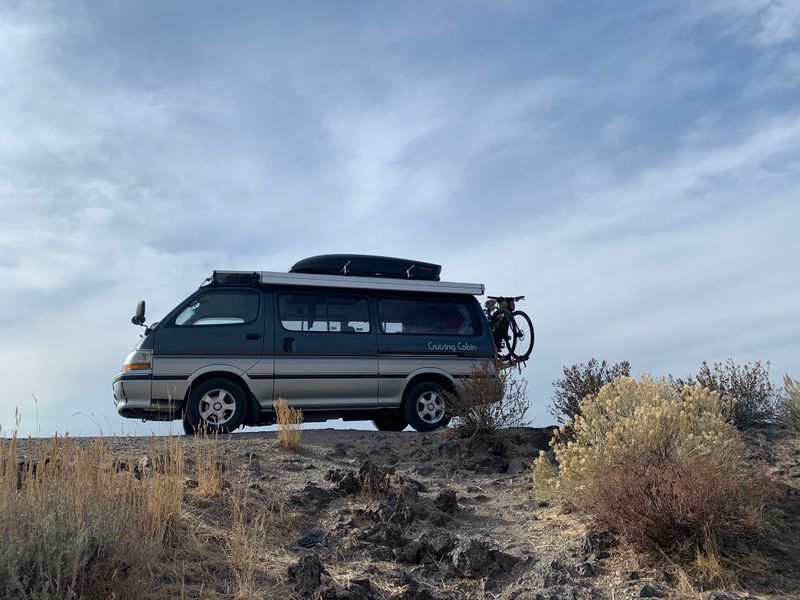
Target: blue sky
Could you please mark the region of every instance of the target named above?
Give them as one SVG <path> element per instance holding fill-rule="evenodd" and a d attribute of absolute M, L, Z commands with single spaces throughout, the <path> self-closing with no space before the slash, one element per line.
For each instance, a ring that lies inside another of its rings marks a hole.
<path fill-rule="evenodd" d="M 546 424 L 552 381 L 564 365 L 596 357 L 631 361 L 635 372 L 686 374 L 705 360 L 771 360 L 776 383 L 785 371 L 800 377 L 800 279 L 796 260 L 800 253 L 800 2 L 773 0 L 642 2 L 268 2 L 16 2 L 0 2 L 0 382 L 0 422 L 8 432 L 20 407 L 23 434 L 67 430 L 74 434 L 105 432 L 148 432 L 149 426 L 121 420 L 112 408 L 110 382 L 139 333 L 128 321 L 137 299 L 147 298 L 150 318 L 163 315 L 214 269 L 285 270 L 299 258 L 332 251 L 405 256 L 442 263 L 444 279 L 485 282 L 490 293 L 524 294 L 537 330 L 537 348 L 526 370 L 535 423 Z"/>

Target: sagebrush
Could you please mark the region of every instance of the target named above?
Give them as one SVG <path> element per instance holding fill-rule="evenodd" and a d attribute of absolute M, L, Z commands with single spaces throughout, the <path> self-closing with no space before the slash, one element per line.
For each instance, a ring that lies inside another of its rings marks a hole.
<path fill-rule="evenodd" d="M 743 429 L 774 424 L 778 419 L 778 394 L 769 377 L 769 362 L 764 363 L 757 361 L 738 365 L 732 358 L 725 362 L 710 364 L 704 361 L 697 374 L 689 376 L 685 379 L 678 378 L 673 380 L 673 384 L 679 389 L 687 385 L 698 385 L 717 392 L 721 396 L 732 401 L 728 417 L 739 429 Z"/>
<path fill-rule="evenodd" d="M 539 495 L 562 497 L 619 533 L 636 547 L 659 554 L 671 553 L 687 564 L 702 556 L 709 560 L 709 549 L 725 536 L 746 539 L 757 535 L 771 488 L 767 477 L 750 466 L 738 430 L 730 421 L 731 401 L 720 397 L 717 392 L 695 385 L 678 389 L 668 381 L 644 375 L 638 381 L 626 376 L 604 386 L 597 395 L 584 398 L 569 436 L 556 435 L 550 453 L 542 452 L 534 463 L 535 481 Z M 715 555 L 713 559 L 722 564 L 724 557 Z"/>
<path fill-rule="evenodd" d="M 605 385 L 621 377 L 630 376 L 630 364 L 626 361 L 610 365 L 604 360 L 598 363 L 594 357 L 585 364 L 575 364 L 563 368 L 564 377 L 553 382 L 554 394 L 550 408 L 550 413 L 560 423 L 564 424 L 572 421 L 580 412 L 581 403 L 587 396 L 596 396 Z"/>
<path fill-rule="evenodd" d="M 472 367 L 470 376 L 457 382 L 454 393 L 448 394 L 448 404 L 452 415 L 451 426 L 447 433 L 460 439 L 469 441 L 477 438 L 486 439 L 495 437 L 506 429 L 527 424 L 526 415 L 529 405 L 527 399 L 527 382 L 512 369 L 503 369 L 489 361 L 484 361 Z"/>

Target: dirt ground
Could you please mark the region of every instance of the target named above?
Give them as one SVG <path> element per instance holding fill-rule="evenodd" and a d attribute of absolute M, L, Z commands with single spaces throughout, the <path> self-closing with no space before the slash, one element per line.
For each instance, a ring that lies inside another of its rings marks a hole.
<path fill-rule="evenodd" d="M 262 597 L 437 599 L 619 599 L 644 597 L 736 599 L 732 591 L 715 596 L 690 590 L 667 564 L 645 564 L 610 535 L 600 532 L 561 505 L 536 498 L 529 464 L 541 449 L 546 449 L 551 432 L 549 428 L 520 428 L 512 431 L 513 455 L 488 446 L 467 451 L 459 443 L 438 433 L 319 429 L 304 431 L 299 452 L 281 449 L 273 432 L 239 433 L 213 441 L 213 455 L 224 467 L 223 486 L 247 495 L 249 511 L 292 515 L 291 523 L 276 526 L 276 538 L 260 556 L 241 559 L 259 561 L 250 574 L 252 589 L 261 589 Z M 763 462 L 793 499 L 800 497 L 800 436 L 777 430 L 760 430 L 746 436 L 754 460 Z M 781 572 L 767 573 L 754 587 L 771 593 L 738 590 L 739 597 L 779 598 L 796 597 L 794 566 L 800 564 L 796 555 Z M 145 470 L 158 460 L 152 438 L 120 438 L 111 441 L 115 455 L 130 468 Z M 211 539 L 224 540 L 231 526 L 217 515 L 214 497 L 188 504 L 186 519 L 195 520 Z M 190 559 L 182 558 L 182 596 L 203 597 L 213 589 L 241 589 L 241 584 L 220 587 L 220 581 L 197 581 L 209 575 L 192 574 Z M 195 439 L 183 437 L 189 471 L 188 487 L 199 485 L 190 474 L 202 462 Z"/>

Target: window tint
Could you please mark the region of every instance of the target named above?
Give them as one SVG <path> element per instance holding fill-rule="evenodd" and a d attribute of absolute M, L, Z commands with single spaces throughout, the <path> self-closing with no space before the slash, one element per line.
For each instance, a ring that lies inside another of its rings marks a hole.
<path fill-rule="evenodd" d="M 380 301 L 380 317 L 382 330 L 386 333 L 457 335 L 474 335 L 476 330 L 471 313 L 466 303 L 449 301 L 396 300 L 392 299 Z"/>
<path fill-rule="evenodd" d="M 280 319 L 284 328 L 291 331 L 333 332 L 338 333 L 368 333 L 370 329 L 367 298 L 347 296 L 300 294 L 280 294 L 278 303 Z"/>
<path fill-rule="evenodd" d="M 252 322 L 257 318 L 259 306 L 259 293 L 251 291 L 227 291 L 221 290 L 206 292 L 195 299 L 175 317 L 175 326 L 194 326 L 240 324 Z"/>

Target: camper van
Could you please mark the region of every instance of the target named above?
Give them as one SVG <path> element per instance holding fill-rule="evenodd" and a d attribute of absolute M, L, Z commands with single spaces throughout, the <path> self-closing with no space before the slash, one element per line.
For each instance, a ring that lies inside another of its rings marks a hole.
<path fill-rule="evenodd" d="M 216 271 L 193 293 L 155 324 L 145 326 L 145 303 L 140 301 L 132 321 L 146 329 L 136 349 L 129 354 L 113 383 L 114 400 L 120 416 L 148 420 L 182 420 L 185 431 L 230 432 L 243 425 L 262 425 L 275 423 L 274 401 L 281 398 L 303 412 L 305 422 L 333 419 L 372 420 L 379 430 L 400 431 L 409 425 L 420 432 L 445 426 L 450 419 L 445 395 L 480 362 L 493 360 L 495 352 L 487 320 L 476 297 L 485 293 L 483 284 L 439 281 L 439 265 L 393 258 L 356 255 L 324 255 L 297 262 L 288 273 Z"/>

